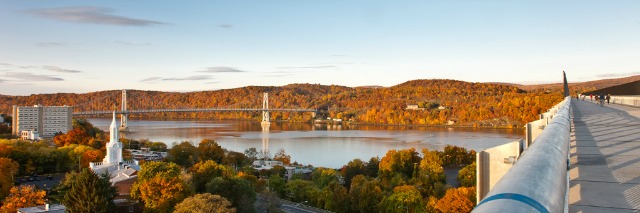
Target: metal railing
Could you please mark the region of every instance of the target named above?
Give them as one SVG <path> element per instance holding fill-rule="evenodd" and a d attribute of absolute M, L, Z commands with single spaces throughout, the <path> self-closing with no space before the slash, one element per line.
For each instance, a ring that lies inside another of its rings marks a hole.
<path fill-rule="evenodd" d="M 571 98 L 568 97 L 549 111 L 555 112 L 551 120 L 545 125 L 544 129 L 533 141 L 528 148 L 505 175 L 499 181 L 473 211 L 474 213 L 497 212 L 567 212 L 568 186 L 569 149 L 571 125 Z"/>

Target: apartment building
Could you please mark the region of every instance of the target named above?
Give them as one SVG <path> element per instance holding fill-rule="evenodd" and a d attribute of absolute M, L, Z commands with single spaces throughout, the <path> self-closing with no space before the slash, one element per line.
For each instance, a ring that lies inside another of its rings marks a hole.
<path fill-rule="evenodd" d="M 40 137 L 45 138 L 51 138 L 58 132 L 66 133 L 72 129 L 72 107 L 68 106 L 43 106 L 39 105 L 29 106 L 19 106 L 13 105 L 13 117 L 12 134 L 15 135 L 20 136 L 22 131 L 37 131 Z"/>

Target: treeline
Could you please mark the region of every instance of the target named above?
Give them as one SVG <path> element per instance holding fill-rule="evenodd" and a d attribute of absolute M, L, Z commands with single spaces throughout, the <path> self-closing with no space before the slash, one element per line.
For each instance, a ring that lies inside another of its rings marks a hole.
<path fill-rule="evenodd" d="M 560 92 L 535 91 L 527 92 L 515 86 L 487 83 L 474 83 L 452 80 L 416 80 L 386 88 L 330 86 L 311 84 L 293 84 L 280 87 L 271 87 L 251 86 L 233 89 L 182 93 L 132 90 L 128 91 L 129 109 L 170 108 L 212 108 L 216 107 L 235 108 L 262 108 L 262 92 L 269 92 L 270 108 L 308 108 L 321 110 L 319 116 L 335 118 L 362 124 L 396 124 L 441 125 L 454 122 L 458 125 L 472 126 L 515 127 L 534 120 L 540 112 L 551 107 L 563 98 Z M 83 94 L 71 94 L 65 93 L 22 96 L 12 96 L 0 95 L 0 111 L 10 113 L 12 105 L 65 105 L 76 106 L 75 111 L 104 110 L 119 108 L 121 91 L 102 91 Z M 227 112 L 223 113 L 164 113 L 133 115 L 134 116 L 180 118 L 252 119 L 260 119 L 261 113 Z M 310 113 L 298 113 L 274 112 L 271 118 L 276 120 L 307 121 L 313 119 Z M 428 110 L 405 110 L 407 104 L 427 103 L 446 107 L 442 110 L 432 108 Z"/>

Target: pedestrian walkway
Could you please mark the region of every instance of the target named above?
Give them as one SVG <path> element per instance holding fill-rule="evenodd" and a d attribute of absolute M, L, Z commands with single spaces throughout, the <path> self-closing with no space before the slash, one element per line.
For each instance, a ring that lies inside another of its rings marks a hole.
<path fill-rule="evenodd" d="M 589 101 L 577 101 L 573 99 L 573 129 L 571 137 L 571 154 L 569 212 L 640 212 L 640 108 L 636 108 L 617 105 L 609 105 L 601 106 Z"/>

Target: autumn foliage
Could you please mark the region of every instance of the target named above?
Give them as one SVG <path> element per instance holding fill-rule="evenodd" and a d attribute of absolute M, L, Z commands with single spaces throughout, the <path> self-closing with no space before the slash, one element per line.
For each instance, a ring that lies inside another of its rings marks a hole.
<path fill-rule="evenodd" d="M 471 211 L 475 205 L 476 199 L 476 192 L 475 187 L 462 187 L 458 188 L 454 188 L 447 190 L 445 196 L 437 202 L 435 207 L 439 211 L 443 213 L 467 213 Z"/>
<path fill-rule="evenodd" d="M 487 83 L 474 83 L 452 80 L 414 80 L 386 88 L 330 86 L 311 84 L 293 84 L 280 87 L 265 87 L 251 86 L 233 89 L 182 93 L 150 91 L 129 90 L 130 109 L 197 108 L 261 108 L 262 92 L 269 92 L 270 108 L 307 108 L 319 110 L 321 117 L 338 118 L 356 123 L 379 124 L 398 124 L 443 125 L 453 120 L 457 125 L 495 127 L 515 127 L 534 120 L 539 113 L 563 99 L 560 92 L 550 92 L 537 90 L 528 92 L 511 85 Z M 26 96 L 8 96 L 0 95 L 0 101 L 8 104 L 0 105 L 0 112 L 10 112 L 12 105 L 32 105 L 37 102 L 46 105 L 72 105 L 75 111 L 110 110 L 115 103 L 119 103 L 121 91 L 103 91 L 84 94 L 45 94 Z M 251 113 L 243 112 L 226 112 L 222 113 L 170 113 L 138 114 L 133 116 L 185 118 L 258 119 L 262 115 L 258 112 Z M 271 118 L 277 120 L 306 121 L 313 119 L 309 113 L 273 112 Z M 421 104 L 429 107 L 424 110 L 406 110 L 407 104 Z M 433 108 L 441 105 L 443 109 Z"/>
<path fill-rule="evenodd" d="M 17 208 L 30 207 L 38 205 L 43 205 L 45 202 L 46 191 L 35 189 L 35 187 L 31 185 L 26 185 L 24 186 L 19 186 L 11 188 L 9 196 L 4 200 L 2 207 L 0 207 L 0 212 L 5 213 L 12 213 L 17 212 Z"/>

